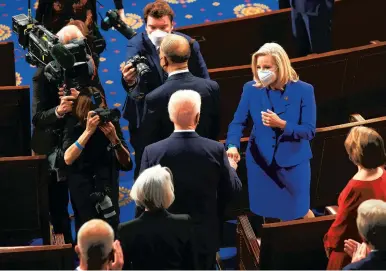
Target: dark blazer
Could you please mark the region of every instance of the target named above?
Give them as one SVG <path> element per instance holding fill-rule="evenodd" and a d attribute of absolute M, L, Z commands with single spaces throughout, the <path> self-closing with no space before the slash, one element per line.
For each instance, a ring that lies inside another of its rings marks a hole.
<path fill-rule="evenodd" d="M 321 6 L 326 7 L 330 9 L 332 9 L 333 4 L 335 0 L 290 0 L 291 7 L 297 11 L 302 13 L 306 13 L 310 15 L 318 15 L 319 12 L 321 8 Z"/>
<path fill-rule="evenodd" d="M 124 256 L 124 270 L 128 269 L 141 270 L 192 270 L 197 268 L 197 263 L 193 232 L 193 225 L 191 219 L 188 215 L 174 215 L 163 209 L 150 212 L 145 212 L 138 218 L 119 225 L 118 232 L 118 238 L 122 245 Z"/>
<path fill-rule="evenodd" d="M 129 39 L 127 50 L 127 60 L 137 55 L 143 56 L 147 58 L 149 67 L 151 71 L 147 76 L 147 82 L 144 80 L 140 80 L 138 84 L 133 88 L 128 88 L 126 82 L 122 79 L 123 87 L 127 90 L 128 94 L 125 104 L 123 114 L 124 118 L 129 121 L 129 127 L 130 133 L 135 133 L 140 124 L 140 120 L 142 116 L 144 99 L 143 99 L 145 95 L 163 84 L 168 77 L 161 67 L 160 62 L 159 55 L 155 47 L 150 40 L 146 32 L 142 33 L 138 34 L 130 40 Z M 172 33 L 185 37 L 191 44 L 191 56 L 188 63 L 189 69 L 192 73 L 195 76 L 209 79 L 209 74 L 204 60 L 201 54 L 198 42 L 192 39 L 188 36 L 178 32 L 174 32 Z"/>
<path fill-rule="evenodd" d="M 220 242 L 220 225 L 222 216 L 226 205 L 235 193 L 241 190 L 241 183 L 234 169 L 230 167 L 226 153 L 222 144 L 218 142 L 205 138 L 201 137 L 195 132 L 178 132 L 173 134 L 168 138 L 146 147 L 142 156 L 141 171 L 159 164 L 170 168 L 173 174 L 175 190 L 175 200 L 168 210 L 173 213 L 179 214 L 186 213 L 191 216 L 195 225 L 195 234 L 199 253 L 211 253 L 218 250 Z"/>
<path fill-rule="evenodd" d="M 199 135 L 211 139 L 216 140 L 220 129 L 219 113 L 220 101 L 220 94 L 219 85 L 214 81 L 193 76 L 190 72 L 186 72 L 173 75 L 168 78 L 165 83 L 147 95 L 145 99 L 145 106 L 143 119 L 140 132 L 141 144 L 143 148 L 151 144 L 166 138 L 170 136 L 174 130 L 174 125 L 170 120 L 168 110 L 168 105 L 171 95 L 177 91 L 185 89 L 193 90 L 199 93 L 201 97 L 201 111 L 199 124 L 196 131 Z"/>
<path fill-rule="evenodd" d="M 386 270 L 386 251 L 371 251 L 367 257 L 357 262 L 352 263 L 344 267 L 343 270 Z"/>

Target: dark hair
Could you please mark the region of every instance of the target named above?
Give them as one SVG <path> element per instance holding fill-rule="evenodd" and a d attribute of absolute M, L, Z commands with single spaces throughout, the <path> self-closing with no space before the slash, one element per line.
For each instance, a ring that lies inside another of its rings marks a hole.
<path fill-rule="evenodd" d="M 362 126 L 357 126 L 352 128 L 350 132 L 345 141 L 345 147 L 350 159 L 354 164 L 362 166 L 367 169 L 374 169 L 381 166 L 385 165 L 386 161 L 386 156 L 384 146 L 384 142 L 381 136 L 374 130 L 370 128 Z"/>
<path fill-rule="evenodd" d="M 101 270 L 103 265 L 107 260 L 111 260 L 111 255 L 113 252 L 112 250 L 107 257 L 103 257 L 104 245 L 101 243 L 97 243 L 99 244 L 95 244 L 91 245 L 87 251 L 87 269 L 90 270 Z"/>
<path fill-rule="evenodd" d="M 146 24 L 147 22 L 147 18 L 150 16 L 155 18 L 158 19 L 162 18 L 163 16 L 167 16 L 169 17 L 171 22 L 173 22 L 174 15 L 174 11 L 173 11 L 168 3 L 162 0 L 157 0 L 157 1 L 150 3 L 146 5 L 143 11 L 144 13 L 144 19 Z"/>
<path fill-rule="evenodd" d="M 102 103 L 98 106 L 102 108 L 107 108 L 107 106 L 106 101 L 104 96 L 100 91 L 100 90 L 94 87 L 87 87 L 82 89 L 81 89 L 75 105 L 75 114 L 78 119 L 83 123 L 86 123 L 87 116 L 89 111 L 93 109 L 92 106 L 92 99 L 93 93 L 100 93 L 101 99 L 102 97 Z"/>

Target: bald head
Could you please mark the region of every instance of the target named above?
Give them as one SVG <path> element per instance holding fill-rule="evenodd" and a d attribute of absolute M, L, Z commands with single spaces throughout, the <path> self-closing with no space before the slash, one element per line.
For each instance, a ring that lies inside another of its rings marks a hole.
<path fill-rule="evenodd" d="M 200 112 L 201 104 L 201 98 L 199 94 L 195 91 L 191 90 L 179 90 L 173 94 L 170 98 L 168 106 L 169 116 L 171 120 L 174 124 L 176 129 L 187 130 L 193 130 L 197 127 Z"/>
<path fill-rule="evenodd" d="M 98 219 L 93 219 L 83 224 L 78 233 L 77 245 L 82 258 L 87 261 L 89 256 L 88 253 L 91 247 L 100 246 L 102 259 L 106 259 L 111 251 L 112 251 L 114 239 L 114 232 L 112 228 L 109 224 L 102 220 Z"/>
<path fill-rule="evenodd" d="M 181 63 L 185 63 L 189 60 L 191 52 L 189 43 L 188 43 L 187 39 L 179 35 L 173 34 L 168 34 L 163 40 L 161 44 L 160 49 L 165 56 L 168 60 L 169 62 L 177 64 Z"/>
<path fill-rule="evenodd" d="M 68 44 L 71 40 L 76 39 L 84 38 L 84 36 L 80 30 L 76 25 L 68 25 L 64 27 L 56 34 L 59 38 L 59 41 L 63 44 Z"/>

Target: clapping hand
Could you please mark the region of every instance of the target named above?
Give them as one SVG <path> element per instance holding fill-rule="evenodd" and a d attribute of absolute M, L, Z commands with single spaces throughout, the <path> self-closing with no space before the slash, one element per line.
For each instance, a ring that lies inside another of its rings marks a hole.
<path fill-rule="evenodd" d="M 124 259 L 122 250 L 119 239 L 118 241 L 117 239 L 113 244 L 114 254 L 114 261 L 109 264 L 109 270 L 122 270 L 124 263 Z"/>
<path fill-rule="evenodd" d="M 262 116 L 262 120 L 263 124 L 264 125 L 268 127 L 284 129 L 285 125 L 286 125 L 286 121 L 282 120 L 276 113 L 268 109 L 267 108 L 267 112 L 261 111 Z"/>
<path fill-rule="evenodd" d="M 370 251 L 366 243 L 359 243 L 354 240 L 350 239 L 344 241 L 344 251 L 349 255 L 352 257 L 352 262 L 356 262 L 361 260 L 365 258 L 368 254 Z"/>

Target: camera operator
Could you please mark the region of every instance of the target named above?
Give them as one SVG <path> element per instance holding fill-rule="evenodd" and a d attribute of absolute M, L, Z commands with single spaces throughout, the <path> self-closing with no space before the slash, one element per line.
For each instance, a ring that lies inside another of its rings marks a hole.
<path fill-rule="evenodd" d="M 78 93 L 77 89 L 71 89 L 71 96 L 63 96 L 63 89 L 58 89 L 57 85 L 48 81 L 44 74 L 44 67 L 38 67 L 33 79 L 32 123 L 34 128 L 31 142 L 33 151 L 37 154 L 48 155 L 53 153 L 55 148 L 61 144 L 60 139 L 62 132 L 64 115 L 72 111 L 74 101 L 77 97 Z M 49 185 L 49 208 L 51 221 L 55 234 L 63 234 L 66 243 L 72 243 L 70 223 L 68 211 L 68 186 L 67 181 L 63 180 L 59 181 L 57 173 L 51 170 Z M 72 39 L 83 38 L 82 33 L 74 26 L 66 26 L 57 33 L 61 38 L 63 44 L 69 43 Z"/>
<path fill-rule="evenodd" d="M 125 66 L 122 71 L 123 76 L 122 81 L 123 86 L 128 94 L 125 104 L 123 117 L 129 121 L 130 141 L 135 149 L 138 144 L 138 131 L 143 113 L 144 101 L 144 96 L 164 83 L 168 77 L 161 66 L 159 55 L 159 48 L 163 39 L 167 34 L 172 33 L 185 37 L 189 42 L 191 49 L 191 55 L 188 62 L 188 66 L 189 70 L 194 76 L 209 79 L 209 74 L 204 60 L 201 54 L 198 42 L 186 35 L 173 31 L 173 25 L 174 13 L 170 6 L 164 1 L 158 0 L 146 5 L 143 16 L 146 24 L 146 32 L 140 33 L 128 41 L 128 62 Z M 136 56 L 144 57 L 147 61 L 148 68 L 148 72 L 142 71 L 143 67 L 142 63 L 138 63 Z M 139 76 L 139 73 L 144 73 L 144 75 Z"/>
<path fill-rule="evenodd" d="M 86 222 L 94 218 L 100 218 L 106 220 L 116 231 L 119 221 L 119 188 L 118 184 L 119 180 L 119 170 L 127 171 L 132 169 L 132 164 L 127 146 L 123 137 L 119 123 L 120 111 L 108 110 L 103 96 L 98 89 L 91 87 L 81 89 L 72 114 L 65 117 L 63 136 L 64 161 L 67 166 L 67 176 L 71 198 L 75 216 L 75 224 L 77 229 Z"/>

